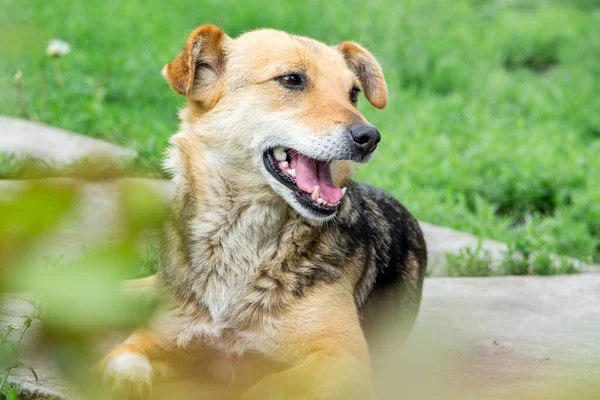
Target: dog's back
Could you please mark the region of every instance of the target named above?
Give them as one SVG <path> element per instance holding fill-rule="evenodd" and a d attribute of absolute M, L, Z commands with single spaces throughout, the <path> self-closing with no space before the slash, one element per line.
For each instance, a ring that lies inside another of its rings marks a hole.
<path fill-rule="evenodd" d="M 393 196 L 382 189 L 368 184 L 358 183 L 356 196 L 360 204 L 359 208 L 369 222 L 370 235 L 361 237 L 374 251 L 375 261 L 366 267 L 376 271 L 366 271 L 366 275 L 373 276 L 372 288 L 364 300 L 361 309 L 362 324 L 367 334 L 376 327 L 389 326 L 380 319 L 392 316 L 401 319 L 399 336 L 405 336 L 410 330 L 418 314 L 427 262 L 426 244 L 421 230 L 416 220 L 401 203 L 396 200 Z"/>

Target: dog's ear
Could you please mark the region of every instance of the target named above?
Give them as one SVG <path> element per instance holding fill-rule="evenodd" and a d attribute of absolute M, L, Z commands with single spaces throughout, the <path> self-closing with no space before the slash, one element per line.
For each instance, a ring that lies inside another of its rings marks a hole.
<path fill-rule="evenodd" d="M 220 96 L 221 92 L 219 82 L 225 68 L 225 50 L 224 46 L 229 38 L 221 29 L 213 25 L 203 25 L 192 32 L 187 39 L 184 50 L 173 61 L 164 67 L 162 73 L 171 86 L 178 94 L 186 96 L 191 99 L 199 101 L 208 105 L 214 105 Z"/>
<path fill-rule="evenodd" d="M 383 73 L 379 64 L 371 53 L 357 43 L 351 42 L 344 42 L 336 46 L 336 49 L 342 53 L 349 68 L 353 71 L 360 81 L 366 97 L 373 106 L 379 109 L 383 109 L 386 106 L 388 97 L 387 91 L 387 87 Z"/>

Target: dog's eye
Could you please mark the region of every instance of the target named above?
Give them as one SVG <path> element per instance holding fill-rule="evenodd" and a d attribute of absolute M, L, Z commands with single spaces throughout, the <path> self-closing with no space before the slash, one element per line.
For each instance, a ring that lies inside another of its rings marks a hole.
<path fill-rule="evenodd" d="M 358 94 L 359 94 L 361 90 L 357 87 L 353 87 L 350 92 L 349 95 L 349 97 L 350 103 L 356 106 L 358 101 Z"/>
<path fill-rule="evenodd" d="M 287 88 L 294 90 L 299 90 L 303 89 L 306 85 L 306 79 L 303 75 L 296 73 L 291 73 L 289 74 L 283 75 L 279 77 L 275 78 L 278 82 Z"/>

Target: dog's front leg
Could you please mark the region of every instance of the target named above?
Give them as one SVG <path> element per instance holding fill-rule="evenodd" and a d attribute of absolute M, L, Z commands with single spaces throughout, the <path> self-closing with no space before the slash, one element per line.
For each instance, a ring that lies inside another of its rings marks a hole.
<path fill-rule="evenodd" d="M 293 310 L 282 319 L 282 325 L 275 343 L 276 352 L 280 360 L 292 366 L 288 369 L 265 377 L 244 394 L 243 400 L 354 400 L 368 400 L 374 398 L 371 383 L 371 374 L 366 340 L 359 321 L 358 312 L 349 291 L 339 287 L 327 286 L 299 302 Z"/>

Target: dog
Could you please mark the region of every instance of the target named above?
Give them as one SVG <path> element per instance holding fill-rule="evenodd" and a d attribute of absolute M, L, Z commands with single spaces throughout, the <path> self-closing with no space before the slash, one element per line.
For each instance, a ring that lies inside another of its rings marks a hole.
<path fill-rule="evenodd" d="M 143 398 L 151 396 L 153 381 L 170 379 L 176 369 L 233 382 L 247 380 L 240 396 L 244 399 L 367 399 L 373 397 L 367 337 L 383 321 L 381 309 L 390 308 L 403 316 L 404 324 L 398 336 L 405 337 L 418 314 L 427 259 L 426 244 L 416 219 L 392 196 L 381 189 L 352 181 L 352 163 L 367 163 L 377 148 L 381 135 L 356 108 L 360 91 L 373 106 L 381 110 L 387 105 L 387 86 L 380 66 L 372 54 L 352 41 L 333 46 L 276 30 L 255 30 L 232 39 L 216 26 L 204 25 L 191 32 L 182 52 L 163 69 L 163 75 L 176 93 L 187 97 L 187 105 L 180 113 L 180 131 L 171 138 L 165 164 L 176 186 L 171 217 L 163 235 L 159 269 L 155 281 L 166 301 L 149 326 L 134 333 L 127 341 L 113 350 L 101 363 L 104 378 L 116 391 Z M 253 374 L 257 368 L 238 368 L 245 359 L 263 359 L 261 373 Z"/>

